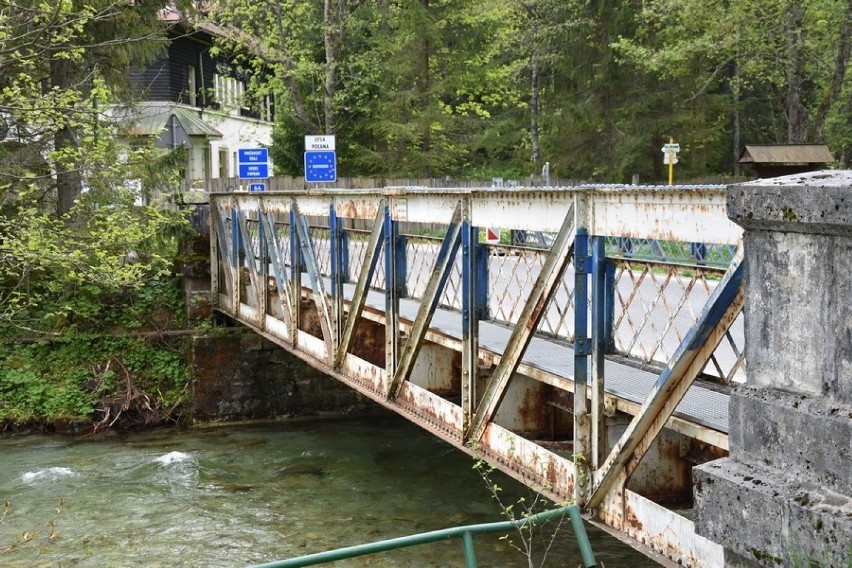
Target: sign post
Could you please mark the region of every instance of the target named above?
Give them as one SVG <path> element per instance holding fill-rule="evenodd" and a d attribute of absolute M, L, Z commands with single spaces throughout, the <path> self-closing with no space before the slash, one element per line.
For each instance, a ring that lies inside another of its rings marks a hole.
<path fill-rule="evenodd" d="M 679 144 L 674 143 L 673 137 L 670 137 L 670 142 L 664 145 L 661 149 L 664 155 L 663 163 L 669 165 L 669 173 L 668 184 L 673 186 L 673 168 L 674 164 L 678 163 L 677 154 L 680 150 Z"/>
<path fill-rule="evenodd" d="M 304 156 L 305 168 L 305 181 L 311 183 L 325 183 L 337 181 L 336 164 L 336 155 L 335 148 L 336 140 L 334 135 L 317 135 L 313 136 L 305 136 L 305 152 Z"/>

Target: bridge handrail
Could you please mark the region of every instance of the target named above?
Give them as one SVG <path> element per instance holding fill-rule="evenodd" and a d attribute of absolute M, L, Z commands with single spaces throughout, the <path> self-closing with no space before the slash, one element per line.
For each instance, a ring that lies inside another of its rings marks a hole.
<path fill-rule="evenodd" d="M 332 562 L 346 559 L 455 538 L 462 538 L 466 568 L 476 568 L 476 561 L 473 546 L 472 536 L 476 534 L 485 534 L 509 531 L 531 524 L 535 524 L 559 517 L 569 516 L 580 550 L 583 566 L 587 568 L 597 567 L 597 563 L 584 526 L 580 512 L 575 504 L 535 514 L 515 521 L 506 521 L 454 527 L 348 547 L 282 560 L 257 565 L 252 568 L 295 568 Z"/>

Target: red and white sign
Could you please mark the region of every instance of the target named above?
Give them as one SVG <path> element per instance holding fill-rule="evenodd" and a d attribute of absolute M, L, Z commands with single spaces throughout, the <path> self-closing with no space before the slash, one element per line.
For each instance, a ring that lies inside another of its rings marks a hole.
<path fill-rule="evenodd" d="M 488 244 L 500 244 L 500 228 L 486 227 L 485 242 Z"/>

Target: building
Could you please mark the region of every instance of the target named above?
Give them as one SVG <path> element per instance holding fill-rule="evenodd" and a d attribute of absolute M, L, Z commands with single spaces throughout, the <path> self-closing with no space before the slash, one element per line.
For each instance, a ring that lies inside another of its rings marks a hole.
<path fill-rule="evenodd" d="M 247 83 L 251 78 L 238 68 L 227 57 L 211 52 L 215 38 L 224 36 L 224 31 L 211 23 L 188 24 L 174 11 L 164 15 L 165 20 L 171 22 L 170 41 L 166 54 L 147 68 L 132 72 L 131 81 L 136 101 L 133 105 L 114 108 L 111 113 L 120 125 L 119 136 L 130 144 L 138 143 L 142 138 L 156 137 L 156 146 L 166 149 L 186 148 L 187 154 L 182 174 L 185 188 L 203 189 L 210 179 L 237 176 L 237 149 L 271 146 L 274 117 L 273 95 L 254 97 L 249 94 Z"/>

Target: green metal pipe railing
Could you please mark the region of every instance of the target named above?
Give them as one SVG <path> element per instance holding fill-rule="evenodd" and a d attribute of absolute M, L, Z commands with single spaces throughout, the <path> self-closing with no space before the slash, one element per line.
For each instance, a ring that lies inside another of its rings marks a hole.
<path fill-rule="evenodd" d="M 452 538 L 461 538 L 466 568 L 477 568 L 473 544 L 473 535 L 506 532 L 532 524 L 538 524 L 554 518 L 561 518 L 568 514 L 579 547 L 584 568 L 596 568 L 597 563 L 584 526 L 580 512 L 576 505 L 572 505 L 543 512 L 515 521 L 506 521 L 449 528 L 349 547 L 256 565 L 252 568 L 297 568 L 326 563 L 418 545 L 431 543 Z"/>

